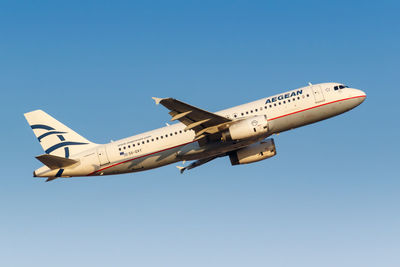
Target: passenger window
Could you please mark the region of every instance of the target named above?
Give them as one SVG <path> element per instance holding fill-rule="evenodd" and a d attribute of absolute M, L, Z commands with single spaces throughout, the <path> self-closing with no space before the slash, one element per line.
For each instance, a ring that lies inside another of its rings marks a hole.
<path fill-rule="evenodd" d="M 267 109 L 267 106 L 263 107 L 266 109 Z"/>
<path fill-rule="evenodd" d="M 280 105 L 281 105 L 281 102 L 277 103 Z"/>
<path fill-rule="evenodd" d="M 307 97 L 309 97 L 309 94 L 307 94 Z"/>
<path fill-rule="evenodd" d="M 244 116 L 244 113 L 241 113 L 242 116 Z"/>
<path fill-rule="evenodd" d="M 142 144 L 145 144 L 145 141 L 142 141 Z"/>
<path fill-rule="evenodd" d="M 236 118 L 237 116 L 235 113 L 234 117 Z"/>
<path fill-rule="evenodd" d="M 283 104 L 286 104 L 285 100 L 284 102 L 283 100 Z"/>
<path fill-rule="evenodd" d="M 180 130 L 179 133 L 182 133 L 182 130 Z"/>
<path fill-rule="evenodd" d="M 173 133 L 170 133 L 170 136 L 173 136 Z"/>
<path fill-rule="evenodd" d="M 246 110 L 246 114 L 249 114 L 248 110 L 247 112 Z"/>
<path fill-rule="evenodd" d="M 135 147 L 135 144 L 132 144 L 132 147 Z"/>
<path fill-rule="evenodd" d="M 130 145 L 128 145 L 128 148 L 130 148 Z"/>
<path fill-rule="evenodd" d="M 121 151 L 121 148 L 119 148 L 119 151 Z"/>
<path fill-rule="evenodd" d="M 255 109 L 255 112 L 258 112 L 258 109 Z"/>
<path fill-rule="evenodd" d="M 276 103 L 274 103 L 275 108 L 276 107 Z"/>
<path fill-rule="evenodd" d="M 272 105 L 269 105 L 269 108 L 272 108 Z"/>
<path fill-rule="evenodd" d="M 123 149 L 125 150 L 126 148 L 124 145 Z"/>

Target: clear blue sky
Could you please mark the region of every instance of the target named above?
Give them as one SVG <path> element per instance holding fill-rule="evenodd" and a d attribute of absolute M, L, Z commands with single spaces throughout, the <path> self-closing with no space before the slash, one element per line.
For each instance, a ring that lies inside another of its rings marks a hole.
<path fill-rule="evenodd" d="M 399 99 L 400 25 L 398 1 L 40 1 L 1 1 L 0 6 L 0 76 L 2 127 L 0 160 L 2 168 L 0 187 L 0 266 L 185 266 L 259 266 L 334 267 L 374 266 L 396 267 L 400 265 Z M 152 96 L 177 98 L 208 110 L 215 111 L 313 83 L 339 81 L 365 91 L 369 97 L 356 109 L 338 117 L 276 136 L 278 156 L 255 164 L 231 167 L 227 157 L 181 175 L 173 165 L 142 173 L 93 178 L 60 179 L 50 183 L 32 177 L 32 171 L 40 166 L 34 156 L 44 153 L 23 117 L 23 113 L 41 108 L 94 142 L 106 142 L 163 126 L 170 119 L 165 108 L 153 104 Z"/>

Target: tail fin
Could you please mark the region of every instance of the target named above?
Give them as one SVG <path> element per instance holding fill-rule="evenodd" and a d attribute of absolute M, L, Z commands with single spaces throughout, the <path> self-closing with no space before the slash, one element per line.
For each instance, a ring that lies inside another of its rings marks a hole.
<path fill-rule="evenodd" d="M 91 142 L 49 115 L 41 110 L 36 110 L 24 114 L 25 117 L 45 152 L 47 154 L 68 158 L 73 155 L 98 145 Z"/>

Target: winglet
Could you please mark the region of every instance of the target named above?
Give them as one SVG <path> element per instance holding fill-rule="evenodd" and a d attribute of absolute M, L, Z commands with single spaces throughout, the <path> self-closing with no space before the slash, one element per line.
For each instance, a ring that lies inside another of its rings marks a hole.
<path fill-rule="evenodd" d="M 164 99 L 162 98 L 152 97 L 152 98 L 155 102 L 157 106 L 161 101 L 162 100 Z"/>
<path fill-rule="evenodd" d="M 183 173 L 186 169 L 186 167 L 179 166 L 175 166 L 180 170 L 180 173 L 183 174 Z"/>

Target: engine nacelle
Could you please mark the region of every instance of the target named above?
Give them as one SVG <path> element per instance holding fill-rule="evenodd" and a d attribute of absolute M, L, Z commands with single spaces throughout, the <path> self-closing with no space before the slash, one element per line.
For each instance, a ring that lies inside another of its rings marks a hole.
<path fill-rule="evenodd" d="M 246 164 L 255 162 L 263 160 L 272 157 L 276 155 L 276 150 L 273 138 L 248 146 L 240 149 L 230 154 L 229 153 L 230 160 L 232 165 Z"/>
<path fill-rule="evenodd" d="M 259 115 L 234 122 L 227 130 L 228 131 L 223 132 L 222 137 L 224 141 L 241 140 L 250 138 L 265 134 L 268 132 L 268 123 L 266 115 Z"/>

